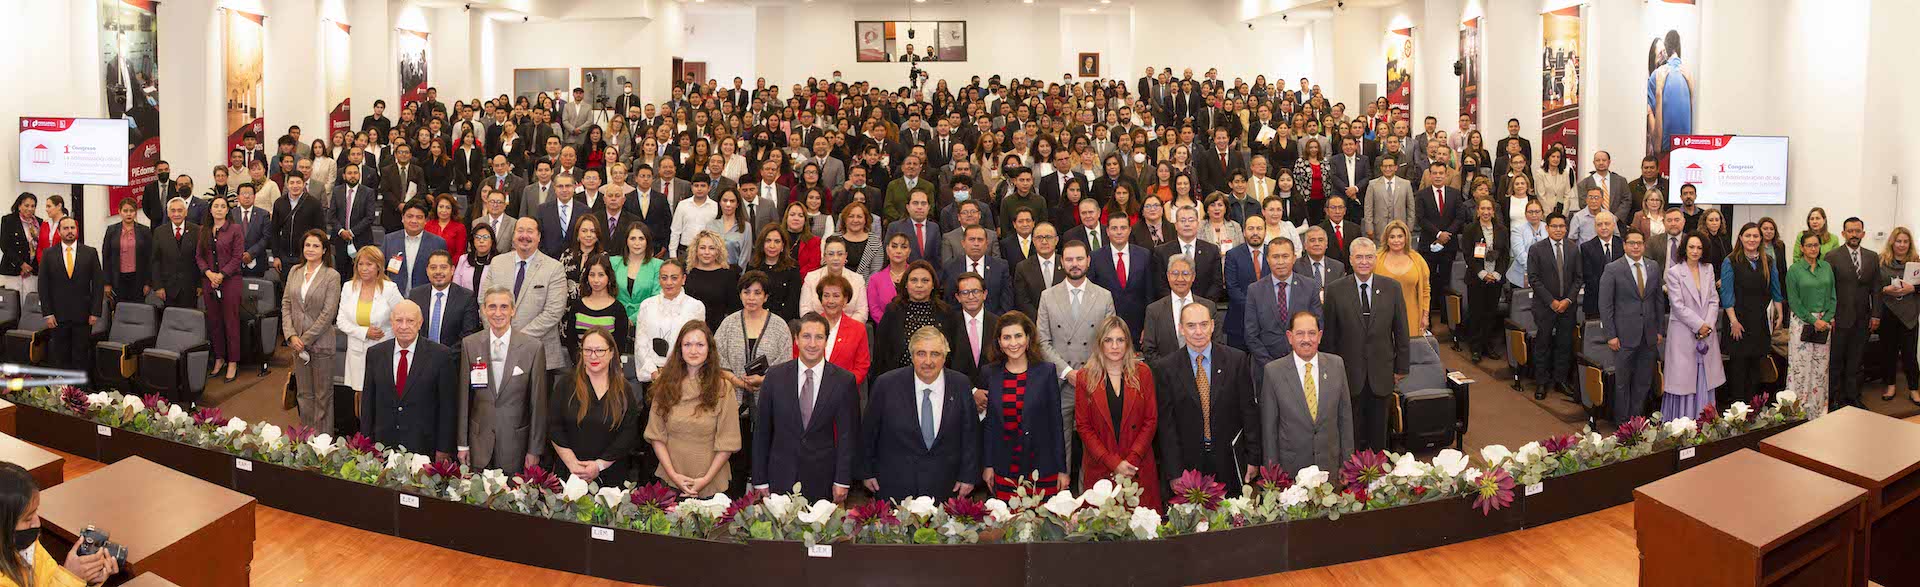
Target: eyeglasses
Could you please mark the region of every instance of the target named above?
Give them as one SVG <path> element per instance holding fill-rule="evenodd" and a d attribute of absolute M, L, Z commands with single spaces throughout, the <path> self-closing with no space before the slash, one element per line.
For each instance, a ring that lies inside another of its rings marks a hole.
<path fill-rule="evenodd" d="M 611 350 L 607 348 L 586 348 L 582 347 L 581 352 L 584 356 L 590 356 L 594 357 L 610 355 Z"/>

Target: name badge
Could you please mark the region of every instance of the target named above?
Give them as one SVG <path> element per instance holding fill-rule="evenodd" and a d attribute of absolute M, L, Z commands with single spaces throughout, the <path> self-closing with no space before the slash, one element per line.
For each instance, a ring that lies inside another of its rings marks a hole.
<path fill-rule="evenodd" d="M 1486 243 L 1482 242 L 1476 244 L 1473 253 L 1475 259 L 1486 259 L 1487 247 Z"/>
<path fill-rule="evenodd" d="M 387 271 L 392 274 L 399 274 L 403 266 L 403 261 L 404 253 L 396 253 L 395 256 L 390 258 L 387 264 Z"/>
<path fill-rule="evenodd" d="M 490 378 L 488 372 L 488 362 L 476 359 L 472 364 L 470 370 L 470 382 L 473 387 L 484 387 L 490 384 Z"/>

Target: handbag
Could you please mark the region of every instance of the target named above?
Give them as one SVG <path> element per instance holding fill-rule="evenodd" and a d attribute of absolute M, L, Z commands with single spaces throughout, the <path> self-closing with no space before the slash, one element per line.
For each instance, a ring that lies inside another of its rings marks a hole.
<path fill-rule="evenodd" d="M 1800 339 L 1802 342 L 1814 344 L 1827 344 L 1832 330 L 1823 331 L 1817 330 L 1810 324 L 1806 324 L 1801 330 Z"/>

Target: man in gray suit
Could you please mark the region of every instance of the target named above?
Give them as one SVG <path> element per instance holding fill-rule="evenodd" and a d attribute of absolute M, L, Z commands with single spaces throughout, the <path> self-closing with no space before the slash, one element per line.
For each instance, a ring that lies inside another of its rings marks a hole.
<path fill-rule="evenodd" d="M 1383 155 L 1381 159 L 1381 175 L 1368 182 L 1363 228 L 1364 233 L 1377 239 L 1383 238 L 1382 233 L 1391 222 L 1400 221 L 1412 227 L 1416 217 L 1416 201 L 1413 197 L 1413 188 L 1409 181 L 1395 174 L 1399 168 L 1398 157 L 1393 155 Z M 1410 241 L 1409 249 L 1414 248 Z"/>
<path fill-rule="evenodd" d="M 830 154 L 830 140 L 823 134 L 813 138 L 810 145 L 810 153 L 803 163 L 814 163 L 820 167 L 820 175 L 821 185 L 831 188 L 842 185 L 846 179 L 846 169 L 844 163 Z"/>
<path fill-rule="evenodd" d="M 569 303 L 569 294 L 564 267 L 555 259 L 540 253 L 541 228 L 533 218 L 517 218 L 512 235 L 512 251 L 508 254 L 496 255 L 488 269 L 482 290 L 487 291 L 497 288 L 506 288 L 513 294 L 515 311 L 512 326 L 518 333 L 545 342 L 544 359 L 550 378 L 570 363 L 556 331 Z"/>
<path fill-rule="evenodd" d="M 1325 229 L 1319 226 L 1312 226 L 1302 232 L 1302 239 L 1306 241 L 1306 253 L 1295 262 L 1294 269 L 1295 273 L 1315 279 L 1321 286 L 1345 276 L 1346 268 L 1342 262 L 1327 255 L 1329 238 Z"/>
<path fill-rule="evenodd" d="M 1326 324 L 1320 349 L 1356 360 L 1346 364 L 1348 389 L 1351 393 L 1357 442 L 1359 449 L 1386 450 L 1388 434 L 1387 407 L 1388 399 L 1410 368 L 1408 313 L 1403 300 L 1401 285 L 1392 279 L 1375 275 L 1373 269 L 1378 249 L 1372 240 L 1364 237 L 1354 240 L 1350 252 L 1353 274 L 1326 284 L 1323 301 Z"/>
<path fill-rule="evenodd" d="M 1684 252 L 1678 250 L 1684 234 L 1685 219 L 1683 211 L 1677 207 L 1668 207 L 1663 216 L 1664 233 L 1652 235 L 1647 244 L 1647 255 L 1657 262 L 1656 269 L 1663 273 L 1669 262 L 1681 262 L 1684 258 Z"/>
<path fill-rule="evenodd" d="M 1080 241 L 1070 241 L 1062 247 L 1060 254 L 1066 274 L 1065 280 L 1049 288 L 1042 294 L 1035 321 L 1040 348 L 1057 365 L 1062 381 L 1068 381 L 1077 368 L 1085 363 L 1093 351 L 1094 325 L 1102 318 L 1114 313 L 1111 293 L 1088 280 L 1091 257 L 1087 245 Z M 1074 431 L 1074 392 L 1072 384 L 1061 385 L 1062 412 L 1065 438 L 1069 438 L 1067 454 L 1072 454 Z"/>
<path fill-rule="evenodd" d="M 1653 385 L 1653 369 L 1666 321 L 1666 297 L 1663 293 L 1663 272 L 1657 262 L 1645 256 L 1645 235 L 1630 231 L 1625 238 L 1625 255 L 1607 265 L 1601 278 L 1598 295 L 1601 324 L 1608 337 L 1607 346 L 1615 352 L 1617 379 L 1610 399 L 1613 403 L 1613 418 L 1616 424 L 1640 415 Z"/>
<path fill-rule="evenodd" d="M 958 211 L 955 216 L 959 223 L 954 229 L 946 231 L 942 236 L 941 257 L 937 266 L 944 267 L 965 255 L 964 234 L 968 227 L 982 225 L 981 202 L 974 200 L 966 200 L 954 204 Z M 994 228 L 985 227 L 988 243 L 997 243 L 999 238 Z M 989 246 L 986 256 L 999 257 L 998 247 Z"/>
<path fill-rule="evenodd" d="M 1178 317 L 1181 310 L 1187 305 L 1196 303 L 1207 307 L 1209 316 L 1218 314 L 1218 307 L 1213 301 L 1197 295 L 1193 288 L 1197 273 L 1194 259 L 1184 254 L 1176 254 L 1169 257 L 1163 267 L 1170 289 L 1169 295 L 1148 304 L 1140 340 L 1141 353 L 1148 362 L 1155 362 L 1163 355 L 1178 352 L 1182 345 L 1182 334 Z M 1217 342 L 1221 339 L 1222 329 L 1213 329 L 1213 339 Z"/>
<path fill-rule="evenodd" d="M 534 165 L 534 182 L 526 183 L 521 189 L 519 201 L 521 205 L 515 215 L 519 217 L 534 217 L 539 211 L 540 207 L 554 198 L 554 168 L 552 162 L 541 160 Z"/>
<path fill-rule="evenodd" d="M 563 106 L 563 122 L 569 143 L 578 144 L 583 142 L 588 128 L 593 122 L 593 110 L 587 102 L 583 88 L 577 87 L 573 89 L 573 99 Z"/>
<path fill-rule="evenodd" d="M 757 241 L 759 229 L 773 223 L 776 216 L 780 214 L 778 196 L 764 191 L 758 182 L 738 183 L 741 206 L 745 207 L 743 213 L 747 215 L 755 230 L 755 237 Z"/>
<path fill-rule="evenodd" d="M 1322 317 L 1321 283 L 1309 274 L 1298 272 L 1293 242 L 1278 237 L 1268 243 L 1265 261 L 1273 272 L 1249 286 L 1247 298 L 1248 310 L 1244 315 L 1247 349 L 1257 365 L 1264 365 L 1287 354 L 1290 348 L 1287 339 L 1292 315 L 1297 312 L 1309 312 L 1317 318 Z M 1325 262 L 1338 263 L 1329 259 Z"/>
<path fill-rule="evenodd" d="M 1600 188 L 1605 196 L 1606 207 L 1618 218 L 1631 218 L 1633 202 L 1628 180 L 1622 176 L 1610 170 L 1611 155 L 1605 150 L 1595 151 L 1593 161 L 1594 171 L 1577 182 L 1574 193 L 1585 194 L 1592 188 Z"/>
<path fill-rule="evenodd" d="M 546 424 L 548 384 L 544 349 L 538 339 L 513 330 L 514 298 L 510 289 L 494 287 L 486 291 L 483 311 L 488 327 L 461 340 L 462 365 L 468 373 L 465 391 L 459 395 L 458 429 L 456 438 L 458 459 L 475 470 L 499 468 L 511 476 L 537 464 L 547 447 Z"/>
<path fill-rule="evenodd" d="M 1338 355 L 1318 352 L 1322 337 L 1318 318 L 1305 311 L 1290 316 L 1289 344 L 1293 353 L 1264 365 L 1259 402 L 1262 449 L 1265 463 L 1281 465 L 1284 470 L 1296 471 L 1315 465 L 1324 471 L 1335 471 L 1355 449 L 1355 425 L 1348 381 L 1349 365 Z"/>

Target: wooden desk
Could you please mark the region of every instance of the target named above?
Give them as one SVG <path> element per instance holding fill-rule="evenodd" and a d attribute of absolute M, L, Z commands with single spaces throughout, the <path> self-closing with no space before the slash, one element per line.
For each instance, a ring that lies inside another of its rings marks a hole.
<path fill-rule="evenodd" d="M 1644 486 L 1635 491 L 1635 529 L 1640 556 L 1640 584 L 1681 586 L 1852 585 L 1864 583 L 1865 490 L 1749 450 L 1740 451 Z"/>
<path fill-rule="evenodd" d="M 0 400 L 0 432 L 10 436 L 17 435 L 17 430 L 16 418 L 17 408 L 13 403 L 5 400 Z"/>
<path fill-rule="evenodd" d="M 1920 576 L 1920 508 L 1920 424 L 1906 422 L 1866 410 L 1849 407 L 1764 440 L 1759 449 L 1762 453 L 1867 490 L 1866 508 L 1868 524 L 1868 578 L 1885 585 L 1914 584 Z"/>
<path fill-rule="evenodd" d="M 178 587 L 178 585 L 158 575 L 149 572 L 138 576 L 120 585 L 119 587 Z"/>
<path fill-rule="evenodd" d="M 43 490 L 59 485 L 64 479 L 64 458 L 52 452 L 5 434 L 0 434 L 0 461 L 11 462 L 27 469 L 38 487 Z"/>
<path fill-rule="evenodd" d="M 253 498 L 200 480 L 134 456 L 41 493 L 40 517 L 53 534 L 71 543 L 90 523 L 108 532 L 113 541 L 128 547 L 128 563 L 121 572 L 134 577 L 149 572 L 186 586 L 248 584 L 255 537 L 255 502 Z"/>

